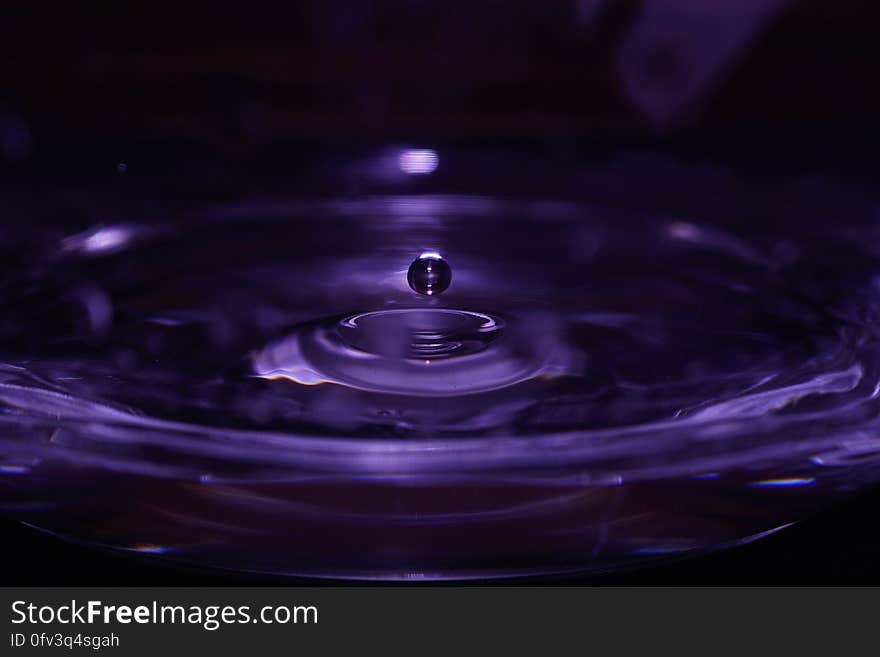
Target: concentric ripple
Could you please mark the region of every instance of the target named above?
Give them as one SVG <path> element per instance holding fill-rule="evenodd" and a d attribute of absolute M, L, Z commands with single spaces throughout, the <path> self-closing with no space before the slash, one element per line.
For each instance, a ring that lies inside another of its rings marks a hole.
<path fill-rule="evenodd" d="M 214 208 L 189 214 L 185 221 L 100 226 L 43 241 L 4 278 L 0 402 L 0 503 L 8 514 L 61 536 L 146 554 L 244 570 L 370 578 L 492 576 L 619 566 L 649 556 L 721 546 L 785 526 L 842 495 L 880 480 L 878 307 L 880 265 L 865 223 L 818 233 L 783 218 L 756 224 L 668 217 L 572 202 L 417 196 Z M 441 251 L 455 256 L 455 284 L 438 297 L 411 291 L 406 275 L 415 255 Z"/>
<path fill-rule="evenodd" d="M 535 350 L 515 350 L 512 345 L 524 343 L 503 340 L 505 321 L 485 314 L 451 309 L 394 309 L 359 314 L 336 321 L 310 323 L 253 355 L 253 365 L 256 376 L 268 379 L 284 379 L 303 385 L 330 383 L 372 392 L 431 397 L 469 395 L 515 385 L 537 376 L 565 373 L 562 345 L 554 351 L 539 343 Z"/>

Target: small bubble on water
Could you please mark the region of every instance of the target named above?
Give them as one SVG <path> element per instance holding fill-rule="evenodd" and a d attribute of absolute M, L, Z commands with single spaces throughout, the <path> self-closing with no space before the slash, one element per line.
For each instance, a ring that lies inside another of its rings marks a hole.
<path fill-rule="evenodd" d="M 412 290 L 420 294 L 431 296 L 444 292 L 450 285 L 452 278 L 452 271 L 448 263 L 437 252 L 425 252 L 413 261 L 409 268 L 407 276 L 408 283 Z"/>

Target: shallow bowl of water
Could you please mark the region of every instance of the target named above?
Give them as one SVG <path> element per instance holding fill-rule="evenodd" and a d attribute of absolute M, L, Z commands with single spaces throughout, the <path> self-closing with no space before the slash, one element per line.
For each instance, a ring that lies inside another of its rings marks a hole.
<path fill-rule="evenodd" d="M 602 570 L 729 545 L 771 532 L 879 479 L 877 298 L 874 206 L 846 186 L 823 186 L 822 204 L 798 177 L 730 196 L 740 173 L 717 167 L 679 167 L 665 179 L 645 184 L 644 166 L 668 173 L 668 164 L 638 160 L 566 171 L 564 184 L 510 194 L 469 184 L 426 185 L 387 180 L 345 195 L 268 193 L 205 203 L 173 202 L 148 219 L 118 211 L 80 226 L 46 219 L 37 229 L 7 231 L 0 369 L 0 503 L 6 515 L 74 541 L 207 566 L 293 575 L 378 579 L 445 579 Z"/>

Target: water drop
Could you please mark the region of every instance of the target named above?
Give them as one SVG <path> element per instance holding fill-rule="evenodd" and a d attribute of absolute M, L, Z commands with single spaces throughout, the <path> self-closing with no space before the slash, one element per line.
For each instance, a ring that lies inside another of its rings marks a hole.
<path fill-rule="evenodd" d="M 449 265 L 437 252 L 425 252 L 413 261 L 408 270 L 407 278 L 409 286 L 417 293 L 429 296 L 440 294 L 448 288 L 452 279 L 452 271 Z"/>

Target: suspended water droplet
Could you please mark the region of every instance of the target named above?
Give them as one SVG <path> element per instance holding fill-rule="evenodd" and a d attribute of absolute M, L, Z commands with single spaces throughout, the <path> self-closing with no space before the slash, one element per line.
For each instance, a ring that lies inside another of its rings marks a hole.
<path fill-rule="evenodd" d="M 450 265 L 436 252 L 425 252 L 413 261 L 408 271 L 407 278 L 409 286 L 417 293 L 429 296 L 440 294 L 448 288 L 452 279 L 452 271 Z"/>

